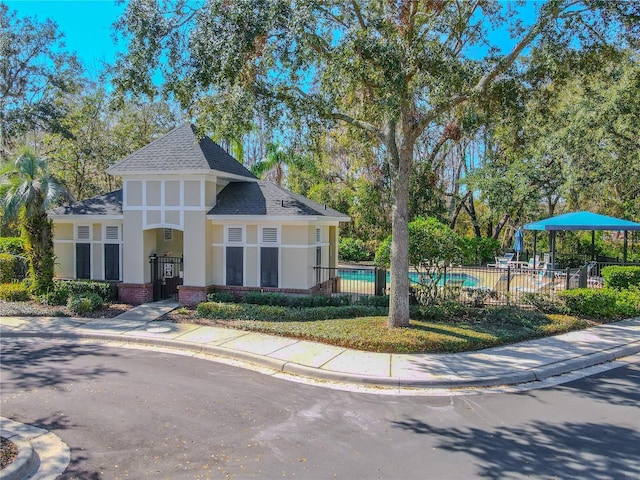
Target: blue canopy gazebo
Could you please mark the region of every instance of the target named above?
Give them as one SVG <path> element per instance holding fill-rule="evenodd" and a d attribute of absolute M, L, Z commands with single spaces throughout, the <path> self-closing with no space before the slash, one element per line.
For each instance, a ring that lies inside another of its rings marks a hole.
<path fill-rule="evenodd" d="M 555 235 L 558 230 L 592 230 L 592 260 L 595 260 L 594 256 L 595 248 L 595 230 L 624 231 L 624 237 L 623 262 L 627 262 L 628 231 L 640 231 L 640 224 L 626 220 L 585 211 L 580 211 L 565 214 L 526 224 L 522 227 L 526 230 L 530 230 L 534 231 L 534 259 L 535 257 L 536 243 L 538 231 L 550 231 L 551 263 L 555 266 Z"/>

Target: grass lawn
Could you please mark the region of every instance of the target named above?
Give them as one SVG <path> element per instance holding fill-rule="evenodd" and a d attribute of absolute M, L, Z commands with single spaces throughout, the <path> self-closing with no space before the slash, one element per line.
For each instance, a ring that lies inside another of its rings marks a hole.
<path fill-rule="evenodd" d="M 261 320 L 217 317 L 203 318 L 198 316 L 195 309 L 179 308 L 164 316 L 163 320 L 178 322 L 221 326 L 309 340 L 366 351 L 400 353 L 443 353 L 475 350 L 582 329 L 605 322 L 584 319 L 567 315 L 552 315 L 515 307 L 497 307 L 475 308 L 459 305 L 450 305 L 446 307 L 427 307 L 417 310 L 408 328 L 387 328 L 387 316 L 365 316 L 353 318 L 346 318 L 294 321 L 276 313 L 272 315 L 270 310 L 261 309 L 265 314 Z M 74 316 L 64 307 L 53 307 L 34 302 L 0 302 L 0 316 Z M 130 305 L 112 304 L 98 311 L 91 312 L 84 315 L 92 318 L 111 317 L 130 309 Z"/>
<path fill-rule="evenodd" d="M 535 311 L 505 307 L 475 309 L 469 308 L 450 316 L 446 315 L 436 320 L 412 320 L 408 328 L 387 328 L 387 317 L 375 316 L 341 319 L 300 321 L 264 320 L 205 318 L 196 317 L 187 310 L 178 311 L 171 317 L 175 321 L 187 321 L 201 324 L 223 326 L 315 341 L 350 348 L 376 352 L 409 353 L 445 353 L 475 350 L 581 329 L 598 324 L 596 322 L 566 315 L 546 315 Z"/>

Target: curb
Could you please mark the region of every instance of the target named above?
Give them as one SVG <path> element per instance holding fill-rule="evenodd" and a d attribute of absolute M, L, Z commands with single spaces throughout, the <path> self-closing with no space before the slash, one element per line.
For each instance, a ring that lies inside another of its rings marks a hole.
<path fill-rule="evenodd" d="M 2 334 L 6 338 L 80 339 L 133 345 L 172 348 L 197 354 L 207 354 L 245 362 L 257 366 L 270 369 L 276 372 L 305 377 L 318 380 L 386 387 L 441 388 L 485 388 L 534 382 L 612 361 L 618 358 L 640 353 L 640 341 L 577 357 L 526 370 L 491 376 L 474 378 L 418 379 L 383 377 L 319 369 L 285 360 L 276 359 L 252 353 L 235 350 L 215 345 L 201 345 L 177 340 L 148 337 L 138 337 L 119 334 L 81 333 L 71 332 L 56 333 L 46 332 L 23 332 L 9 331 Z"/>
<path fill-rule="evenodd" d="M 16 434 L 11 436 L 5 437 L 16 445 L 18 452 L 17 456 L 11 464 L 0 471 L 0 479 L 5 480 L 23 480 L 35 473 L 38 469 L 40 463 L 38 455 L 34 450 L 30 442 L 26 440 L 19 435 Z"/>

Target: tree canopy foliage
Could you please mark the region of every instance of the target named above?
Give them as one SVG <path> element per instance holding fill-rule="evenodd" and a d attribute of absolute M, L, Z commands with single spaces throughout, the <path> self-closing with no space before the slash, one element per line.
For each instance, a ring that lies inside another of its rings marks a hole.
<path fill-rule="evenodd" d="M 506 247 L 518 225 L 547 215 L 580 208 L 637 220 L 640 215 L 640 68 L 639 63 L 640 3 L 615 0 L 548 0 L 535 3 L 449 0 L 330 1 L 308 0 L 130 0 L 116 27 L 130 45 L 112 69 L 90 82 L 73 54 L 62 47 L 63 34 L 53 22 L 20 17 L 0 3 L 0 162 L 18 157 L 21 145 L 29 144 L 37 157 L 48 159 L 47 168 L 79 200 L 117 188 L 117 180 L 103 173 L 107 167 L 171 129 L 182 118 L 195 119 L 201 133 L 209 134 L 241 161 L 296 192 L 348 214 L 353 221 L 341 230 L 371 255 L 391 232 L 389 255 L 393 278 L 390 325 L 403 325 L 408 319 L 409 222 L 417 217 L 432 217 L 464 236 L 476 238 L 466 255 L 475 262 L 491 256 L 498 242 Z M 570 237 L 565 240 L 577 248 L 591 241 Z M 497 42 L 496 32 L 507 29 L 510 37 Z"/>
<path fill-rule="evenodd" d="M 426 157 L 436 154 L 447 142 L 461 139 L 459 124 L 452 118 L 467 106 L 477 106 L 496 93 L 492 85 L 504 76 L 519 80 L 509 72 L 517 59 L 537 40 L 559 52 L 577 45 L 589 48 L 607 39 L 614 25 L 622 35 L 637 33 L 638 5 L 629 2 L 584 0 L 551 0 L 540 4 L 530 25 L 511 13 L 512 6 L 488 0 L 474 2 L 433 0 L 425 1 L 335 1 L 302 0 L 294 2 L 279 0 L 244 1 L 208 0 L 194 6 L 182 0 L 168 1 L 132 0 L 118 27 L 130 40 L 129 52 L 119 60 L 120 89 L 154 91 L 152 79 L 159 68 L 164 78 L 164 92 L 173 96 L 197 118 L 217 118 L 217 127 L 235 136 L 258 111 L 268 118 L 293 120 L 300 129 L 313 129 L 314 124 L 334 125 L 339 121 L 365 132 L 381 151 L 390 177 L 392 238 L 391 257 L 393 287 L 390 304 L 390 326 L 408 325 L 408 255 L 409 186 L 419 138 L 430 129 L 442 129 L 439 137 L 426 150 Z M 489 30 L 502 23 L 510 25 L 514 40 L 512 49 L 505 54 L 493 46 L 486 48 Z"/>

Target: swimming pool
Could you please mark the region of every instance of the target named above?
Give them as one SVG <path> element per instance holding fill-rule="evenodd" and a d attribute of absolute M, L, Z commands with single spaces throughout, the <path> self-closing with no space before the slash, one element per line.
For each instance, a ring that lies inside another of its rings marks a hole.
<path fill-rule="evenodd" d="M 374 270 L 368 269 L 339 269 L 338 274 L 343 281 L 354 281 L 375 283 L 375 274 Z M 480 282 L 480 278 L 464 272 L 452 272 L 444 275 L 438 280 L 438 285 L 444 285 L 451 282 L 460 283 L 465 287 L 472 287 L 477 286 Z M 409 277 L 412 282 L 419 283 L 422 275 L 423 279 L 427 274 L 420 274 L 416 272 L 409 272 Z M 390 282 L 390 273 L 388 271 L 385 278 L 388 285 Z"/>

